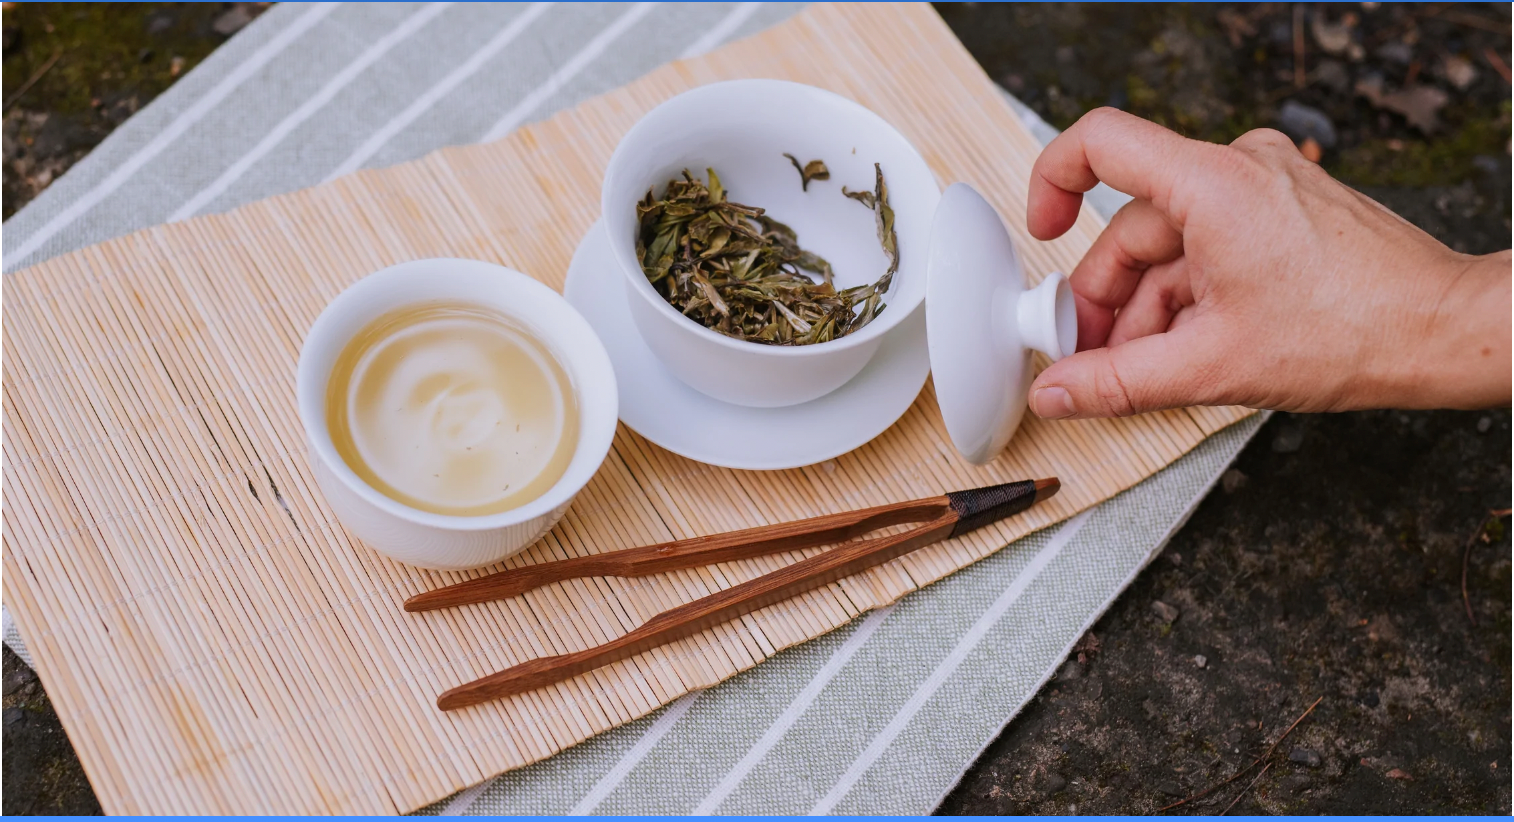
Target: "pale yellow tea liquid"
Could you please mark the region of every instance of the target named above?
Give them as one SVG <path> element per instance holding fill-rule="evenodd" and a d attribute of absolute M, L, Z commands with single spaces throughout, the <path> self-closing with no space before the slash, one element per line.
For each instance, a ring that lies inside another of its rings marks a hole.
<path fill-rule="evenodd" d="M 385 495 L 412 508 L 443 515 L 480 516 L 511 510 L 538 498 L 561 477 L 575 452 L 579 416 L 569 376 L 551 352 L 523 327 L 493 309 L 462 302 L 433 302 L 397 310 L 374 321 L 350 340 L 333 367 L 327 393 L 327 422 L 336 451 L 357 475 Z"/>

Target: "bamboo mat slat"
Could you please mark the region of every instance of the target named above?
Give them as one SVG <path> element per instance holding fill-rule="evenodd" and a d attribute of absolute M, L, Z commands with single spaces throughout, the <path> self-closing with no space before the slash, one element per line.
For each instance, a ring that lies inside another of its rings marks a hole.
<path fill-rule="evenodd" d="M 448 148 L 406 165 L 365 172 L 219 214 L 147 230 L 49 260 L 5 278 L 3 512 L 5 593 L 53 701 L 105 809 L 112 813 L 387 813 L 413 810 L 500 772 L 525 765 L 750 667 L 1134 485 L 1249 411 L 1234 408 L 1170 411 L 1126 420 L 1048 423 L 1030 417 L 1005 453 L 989 467 L 969 466 L 950 447 L 929 385 L 901 421 L 869 445 L 818 465 L 767 474 L 714 468 L 674 456 L 621 427 L 607 461 L 557 528 L 507 567 L 752 526 L 1033 476 L 1060 475 L 1064 493 L 1022 517 L 952 540 L 684 640 L 536 692 L 444 715 L 433 703 L 443 689 L 536 656 L 582 649 L 627 632 L 657 612 L 782 566 L 818 549 L 636 579 L 576 579 L 499 603 L 409 615 L 399 605 L 409 595 L 478 574 L 429 572 L 390 562 L 348 537 L 313 484 L 294 402 L 294 374 L 301 338 L 325 303 L 363 274 L 403 260 L 442 255 L 495 260 L 561 288 L 574 247 L 596 218 L 600 175 L 620 135 L 657 102 L 697 84 L 736 77 L 777 77 L 812 83 L 854 98 L 895 124 L 920 149 L 942 184 L 971 180 L 1011 224 L 1033 279 L 1072 267 L 1102 226 L 1088 211 L 1062 240 L 1039 244 L 1023 234 L 1026 179 L 1039 146 L 929 6 L 816 6 L 768 31 L 696 59 L 679 62 L 490 144 Z"/>

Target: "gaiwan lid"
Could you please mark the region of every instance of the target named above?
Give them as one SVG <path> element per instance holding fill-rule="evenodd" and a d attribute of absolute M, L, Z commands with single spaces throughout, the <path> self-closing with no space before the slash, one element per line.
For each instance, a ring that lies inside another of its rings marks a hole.
<path fill-rule="evenodd" d="M 1032 378 L 1032 353 L 1039 350 L 1055 361 L 1074 352 L 1077 336 L 1075 304 L 1067 278 L 1059 273 L 1048 274 L 1034 289 L 1027 288 L 1025 273 L 1009 233 L 995 209 L 967 183 L 956 183 L 946 190 L 933 217 L 927 266 L 926 312 L 929 353 L 936 394 L 948 434 L 957 450 L 972 463 L 983 464 L 998 456 L 1015 432 L 1025 414 Z"/>

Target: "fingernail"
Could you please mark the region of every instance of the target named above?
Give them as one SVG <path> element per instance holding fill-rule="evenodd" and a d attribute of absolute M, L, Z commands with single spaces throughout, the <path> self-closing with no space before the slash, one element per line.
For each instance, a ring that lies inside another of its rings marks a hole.
<path fill-rule="evenodd" d="M 1057 386 L 1052 386 L 1037 390 L 1032 396 L 1032 407 L 1037 415 L 1046 419 L 1063 419 L 1073 416 L 1076 412 L 1070 393 L 1064 388 Z"/>

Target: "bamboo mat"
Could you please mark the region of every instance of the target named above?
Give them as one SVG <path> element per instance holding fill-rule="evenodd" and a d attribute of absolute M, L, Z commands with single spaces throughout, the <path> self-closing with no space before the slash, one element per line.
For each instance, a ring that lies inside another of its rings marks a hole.
<path fill-rule="evenodd" d="M 524 660 L 600 644 L 666 609 L 796 560 L 800 552 L 635 580 L 587 579 L 558 584 L 509 601 L 417 615 L 400 610 L 406 596 L 473 575 L 423 571 L 390 562 L 347 537 L 314 487 L 293 400 L 299 342 L 324 303 L 365 273 L 404 260 L 447 254 L 503 262 L 561 288 L 574 246 L 596 218 L 600 175 L 618 138 L 647 108 L 688 87 L 730 77 L 782 77 L 833 89 L 877 111 L 914 141 L 943 183 L 971 180 L 1011 223 L 1033 278 L 1071 268 L 1101 227 L 1090 212 L 1060 241 L 1036 244 L 1023 234 L 1025 180 L 1039 147 L 929 6 L 821 6 L 757 36 L 652 74 L 491 144 L 447 149 L 420 160 L 99 244 L 9 275 L 4 282 L 4 567 L 8 598 L 47 689 L 106 811 L 113 813 L 385 813 L 412 810 L 494 774 L 527 764 L 734 674 L 1132 486 L 1249 411 L 1195 408 L 1117 421 L 1026 423 L 1000 460 L 979 469 L 957 458 L 928 388 L 900 422 L 868 446 L 817 466 L 782 472 L 739 472 L 693 463 L 657 448 L 622 426 L 607 462 L 554 532 L 507 567 L 762 524 L 1033 476 L 1060 475 L 1065 491 L 1031 512 L 549 689 L 457 712 L 437 712 L 433 698 L 445 688 Z"/>

